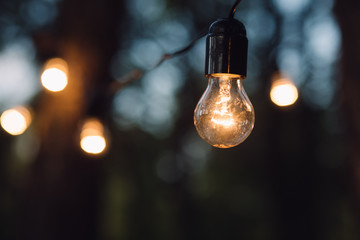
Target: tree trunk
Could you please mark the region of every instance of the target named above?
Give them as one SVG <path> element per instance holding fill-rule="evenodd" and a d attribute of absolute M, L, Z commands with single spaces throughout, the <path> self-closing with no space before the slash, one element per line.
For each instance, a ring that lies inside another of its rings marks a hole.
<path fill-rule="evenodd" d="M 342 35 L 342 47 L 341 70 L 341 80 L 340 84 L 341 104 L 343 115 L 344 116 L 343 120 L 345 124 L 345 134 L 351 180 L 350 181 L 353 192 L 354 206 L 356 212 L 357 222 L 356 228 L 358 237 L 360 236 L 360 69 L 359 65 L 360 59 L 360 33 L 358 25 L 360 18 L 359 12 L 360 10 L 360 2 L 355 0 L 338 0 L 335 7 L 335 12 L 337 16 Z"/>
<path fill-rule="evenodd" d="M 95 102 L 101 102 L 102 90 L 106 88 L 111 80 L 108 72 L 111 59 L 117 48 L 118 39 L 116 38 L 121 17 L 123 1 L 113 0 L 98 1 L 94 0 L 63 0 L 60 9 L 58 28 L 52 37 L 57 43 L 52 50 L 58 56 L 66 60 L 69 66 L 69 84 L 63 92 L 43 95 L 37 111 L 37 128 L 41 137 L 41 148 L 38 156 L 24 180 L 23 188 L 19 197 L 20 210 L 18 216 L 18 239 L 36 240 L 77 239 L 98 239 L 98 224 L 99 190 L 102 159 L 92 159 L 81 153 L 79 146 L 78 131 L 78 126 L 83 117 L 87 115 Z M 98 109 L 93 112 L 102 112 L 101 107 L 108 107 L 95 104 Z M 40 55 L 49 55 L 49 53 L 40 52 Z"/>

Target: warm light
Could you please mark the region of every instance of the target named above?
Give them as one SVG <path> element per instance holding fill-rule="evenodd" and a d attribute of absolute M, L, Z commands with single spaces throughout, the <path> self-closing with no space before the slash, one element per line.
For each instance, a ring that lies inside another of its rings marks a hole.
<path fill-rule="evenodd" d="M 41 82 L 44 88 L 45 88 L 50 91 L 54 92 L 58 92 L 64 90 L 68 83 L 67 74 L 68 73 L 67 64 L 63 59 L 58 58 L 54 58 L 47 61 L 45 65 L 44 70 L 41 76 Z"/>
<path fill-rule="evenodd" d="M 102 123 L 97 119 L 93 118 L 89 118 L 91 119 L 86 120 L 82 127 L 81 133 L 80 136 L 80 145 L 83 151 L 87 153 L 96 155 L 97 154 L 101 154 L 106 149 L 106 145 L 107 145 L 104 131 L 104 127 Z"/>
<path fill-rule="evenodd" d="M 281 107 L 288 106 L 294 104 L 298 98 L 298 91 L 296 87 L 293 83 L 293 82 L 287 79 L 283 78 L 274 81 L 271 87 L 270 96 L 272 102 Z"/>
<path fill-rule="evenodd" d="M 252 105 L 248 98 L 242 85 L 242 79 L 240 75 L 226 74 L 212 74 L 209 79 L 209 83 L 207 88 L 200 100 L 195 110 L 194 117 L 194 122 L 199 135 L 210 144 L 219 148 L 228 148 L 236 146 L 245 140 L 249 135 L 253 129 L 255 117 Z"/>
<path fill-rule="evenodd" d="M 12 135 L 19 135 L 21 134 L 27 129 L 31 122 L 31 115 L 29 111 L 24 107 L 17 107 L 4 111 L 1 116 L 1 125 L 3 129 L 7 132 Z"/>
<path fill-rule="evenodd" d="M 216 117 L 213 117 L 211 120 L 214 124 L 219 125 L 221 125 L 227 128 L 231 127 L 235 123 L 231 115 L 231 114 L 224 113 L 220 111 L 214 111 Z"/>
<path fill-rule="evenodd" d="M 86 152 L 92 154 L 99 154 L 105 150 L 106 144 L 105 138 L 101 136 L 87 136 L 81 139 L 81 148 Z"/>

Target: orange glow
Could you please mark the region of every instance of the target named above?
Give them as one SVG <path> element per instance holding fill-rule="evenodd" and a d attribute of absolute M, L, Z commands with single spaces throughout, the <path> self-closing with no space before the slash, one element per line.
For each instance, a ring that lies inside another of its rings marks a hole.
<path fill-rule="evenodd" d="M 43 87 L 52 92 L 58 92 L 64 90 L 68 83 L 68 76 L 67 78 L 68 70 L 67 63 L 62 59 L 58 58 L 55 58 L 48 60 L 45 64 L 44 70 L 41 76 L 41 82 L 43 86 Z"/>
<path fill-rule="evenodd" d="M 237 78 L 241 78 L 241 76 L 237 74 L 225 73 L 214 73 L 210 75 L 213 77 L 217 77 L 225 79 Z"/>
<path fill-rule="evenodd" d="M 201 137 L 212 146 L 220 148 L 228 148 L 236 146 L 245 140 L 253 129 L 255 117 L 253 108 L 242 85 L 242 76 L 234 74 L 210 74 L 207 88 L 198 103 L 194 112 L 194 122 L 196 129 Z"/>
<path fill-rule="evenodd" d="M 103 153 L 106 148 L 107 144 L 104 132 L 104 128 L 103 124 L 97 119 L 95 118 L 91 118 L 86 120 L 82 127 L 80 137 L 80 145 L 83 151 L 87 153 L 95 155 Z"/>
<path fill-rule="evenodd" d="M 29 111 L 29 110 L 24 107 L 17 107 L 15 108 L 9 109 L 3 112 L 0 119 L 2 128 L 7 132 L 12 135 L 20 135 L 25 132 L 26 128 L 27 129 L 31 122 L 31 115 Z"/>
<path fill-rule="evenodd" d="M 231 86 L 230 81 L 230 75 L 237 76 L 233 74 L 215 74 L 222 78 L 222 79 L 219 83 L 219 87 L 220 89 L 218 98 L 216 100 L 216 107 L 213 111 L 213 117 L 211 118 L 211 122 L 212 122 L 216 125 L 220 125 L 226 128 L 228 128 L 232 127 L 235 123 L 234 121 L 228 105 L 231 100 L 230 89 Z"/>
<path fill-rule="evenodd" d="M 294 104 L 297 101 L 298 97 L 298 91 L 296 87 L 292 81 L 291 80 L 284 78 L 280 78 L 282 79 L 275 80 L 271 86 L 270 97 L 273 103 L 281 107 L 289 106 Z"/>

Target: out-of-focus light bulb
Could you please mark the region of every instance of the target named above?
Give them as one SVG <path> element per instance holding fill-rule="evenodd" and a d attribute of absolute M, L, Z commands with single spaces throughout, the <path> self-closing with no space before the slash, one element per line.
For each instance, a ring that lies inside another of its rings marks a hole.
<path fill-rule="evenodd" d="M 197 105 L 194 114 L 194 122 L 199 135 L 207 142 L 215 147 L 222 148 L 228 148 L 233 147 L 243 142 L 250 134 L 254 126 L 255 116 L 253 107 L 243 87 L 241 75 L 231 74 L 212 74 L 209 79 L 207 88 Z"/>
<path fill-rule="evenodd" d="M 281 107 L 289 106 L 294 104 L 297 101 L 298 97 L 298 91 L 296 87 L 292 81 L 286 78 L 279 78 L 281 79 L 274 80 L 271 87 L 270 93 L 270 97 L 273 103 Z"/>
<path fill-rule="evenodd" d="M 105 130 L 103 125 L 98 119 L 94 118 L 90 118 L 85 121 L 82 127 L 80 135 L 80 145 L 83 151 L 89 154 L 91 154 L 95 155 L 100 154 L 104 152 L 107 146 L 107 142 L 105 136 Z"/>
<path fill-rule="evenodd" d="M 20 135 L 25 132 L 26 128 L 27 129 L 31 122 L 31 116 L 30 112 L 27 108 L 18 106 L 20 107 L 11 108 L 3 112 L 0 119 L 2 128 L 7 132 L 12 135 Z"/>
<path fill-rule="evenodd" d="M 67 76 L 68 72 L 68 68 L 67 63 L 62 59 L 58 58 L 54 58 L 49 60 L 45 63 L 44 70 L 41 76 L 41 82 L 44 88 L 45 88 L 50 91 L 54 92 L 58 92 L 64 90 L 68 83 L 68 78 Z"/>

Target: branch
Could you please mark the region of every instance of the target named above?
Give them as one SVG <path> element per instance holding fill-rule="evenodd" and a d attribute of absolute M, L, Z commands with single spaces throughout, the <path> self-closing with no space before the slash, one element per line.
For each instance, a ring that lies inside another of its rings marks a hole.
<path fill-rule="evenodd" d="M 195 44 L 196 42 L 202 38 L 207 35 L 207 32 L 204 32 L 201 34 L 195 39 L 191 42 L 185 47 L 179 50 L 172 53 L 167 53 L 162 55 L 161 59 L 151 68 L 147 70 L 137 69 L 135 69 L 131 71 L 127 74 L 119 78 L 110 85 L 110 91 L 111 93 L 115 93 L 119 91 L 123 88 L 129 85 L 139 79 L 147 72 L 155 69 L 160 66 L 163 62 L 176 56 L 178 56 L 189 51 Z"/>

